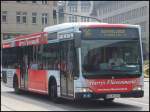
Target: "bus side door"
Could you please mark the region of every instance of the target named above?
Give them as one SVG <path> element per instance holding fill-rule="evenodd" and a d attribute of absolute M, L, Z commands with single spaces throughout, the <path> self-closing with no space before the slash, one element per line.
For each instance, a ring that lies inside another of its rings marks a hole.
<path fill-rule="evenodd" d="M 22 50 L 22 55 L 21 53 L 22 57 L 20 64 L 20 87 L 23 89 L 27 89 L 28 83 L 28 71 L 27 73 L 28 69 L 28 58 L 27 47 L 23 47 L 21 48 Z"/>
<path fill-rule="evenodd" d="M 76 58 L 75 53 L 75 48 L 73 42 L 73 40 L 69 41 L 71 40 L 67 41 L 64 41 L 60 43 L 60 49 L 61 47 L 60 54 L 60 62 L 61 64 L 59 65 L 63 67 L 60 67 L 60 73 L 61 89 L 61 94 L 62 96 L 73 97 L 74 95 L 74 73 L 75 75 L 74 68 L 76 68 L 77 67 L 75 63 Z"/>

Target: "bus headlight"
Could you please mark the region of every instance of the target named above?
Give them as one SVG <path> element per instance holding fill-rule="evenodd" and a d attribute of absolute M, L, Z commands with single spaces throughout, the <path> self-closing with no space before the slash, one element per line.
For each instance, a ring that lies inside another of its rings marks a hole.
<path fill-rule="evenodd" d="M 76 88 L 77 92 L 91 92 L 93 91 L 89 88 L 85 87 L 78 87 Z"/>
<path fill-rule="evenodd" d="M 133 91 L 139 91 L 143 90 L 143 87 L 141 86 L 137 86 L 133 88 Z"/>

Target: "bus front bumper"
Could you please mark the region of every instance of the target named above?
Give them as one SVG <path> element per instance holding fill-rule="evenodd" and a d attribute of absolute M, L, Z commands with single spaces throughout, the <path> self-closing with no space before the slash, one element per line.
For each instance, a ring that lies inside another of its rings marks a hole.
<path fill-rule="evenodd" d="M 92 93 L 88 92 L 82 93 L 75 93 L 75 99 L 94 99 L 107 98 L 107 96 L 111 94 L 112 95 L 113 94 L 115 97 L 115 95 L 119 95 L 120 96 L 115 98 L 139 98 L 144 96 L 144 91 L 142 90 L 140 91 L 134 91 L 126 93 L 101 93 L 97 94 L 99 93 Z"/>

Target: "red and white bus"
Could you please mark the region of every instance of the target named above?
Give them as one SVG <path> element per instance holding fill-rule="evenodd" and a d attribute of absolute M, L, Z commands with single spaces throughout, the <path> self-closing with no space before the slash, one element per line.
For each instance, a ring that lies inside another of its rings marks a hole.
<path fill-rule="evenodd" d="M 2 52 L 2 74 L 2 80 L 5 85 L 9 87 L 13 87 L 16 93 L 21 90 L 30 91 L 49 95 L 51 99 L 56 100 L 57 98 L 78 99 L 104 99 L 104 101 L 111 101 L 115 98 L 136 98 L 143 97 L 144 93 L 143 86 L 143 59 L 142 54 L 141 33 L 140 26 L 136 25 L 122 24 L 113 24 L 88 22 L 86 23 L 65 23 L 44 28 L 43 32 L 20 36 L 12 39 L 4 40 L 2 44 L 3 47 Z"/>

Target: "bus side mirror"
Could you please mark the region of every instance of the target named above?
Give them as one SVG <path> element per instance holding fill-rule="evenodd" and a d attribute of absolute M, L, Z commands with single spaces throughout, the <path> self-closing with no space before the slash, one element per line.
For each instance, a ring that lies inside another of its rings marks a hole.
<path fill-rule="evenodd" d="M 74 33 L 74 40 L 75 48 L 77 48 L 81 47 L 81 33 L 80 32 L 78 33 Z"/>

